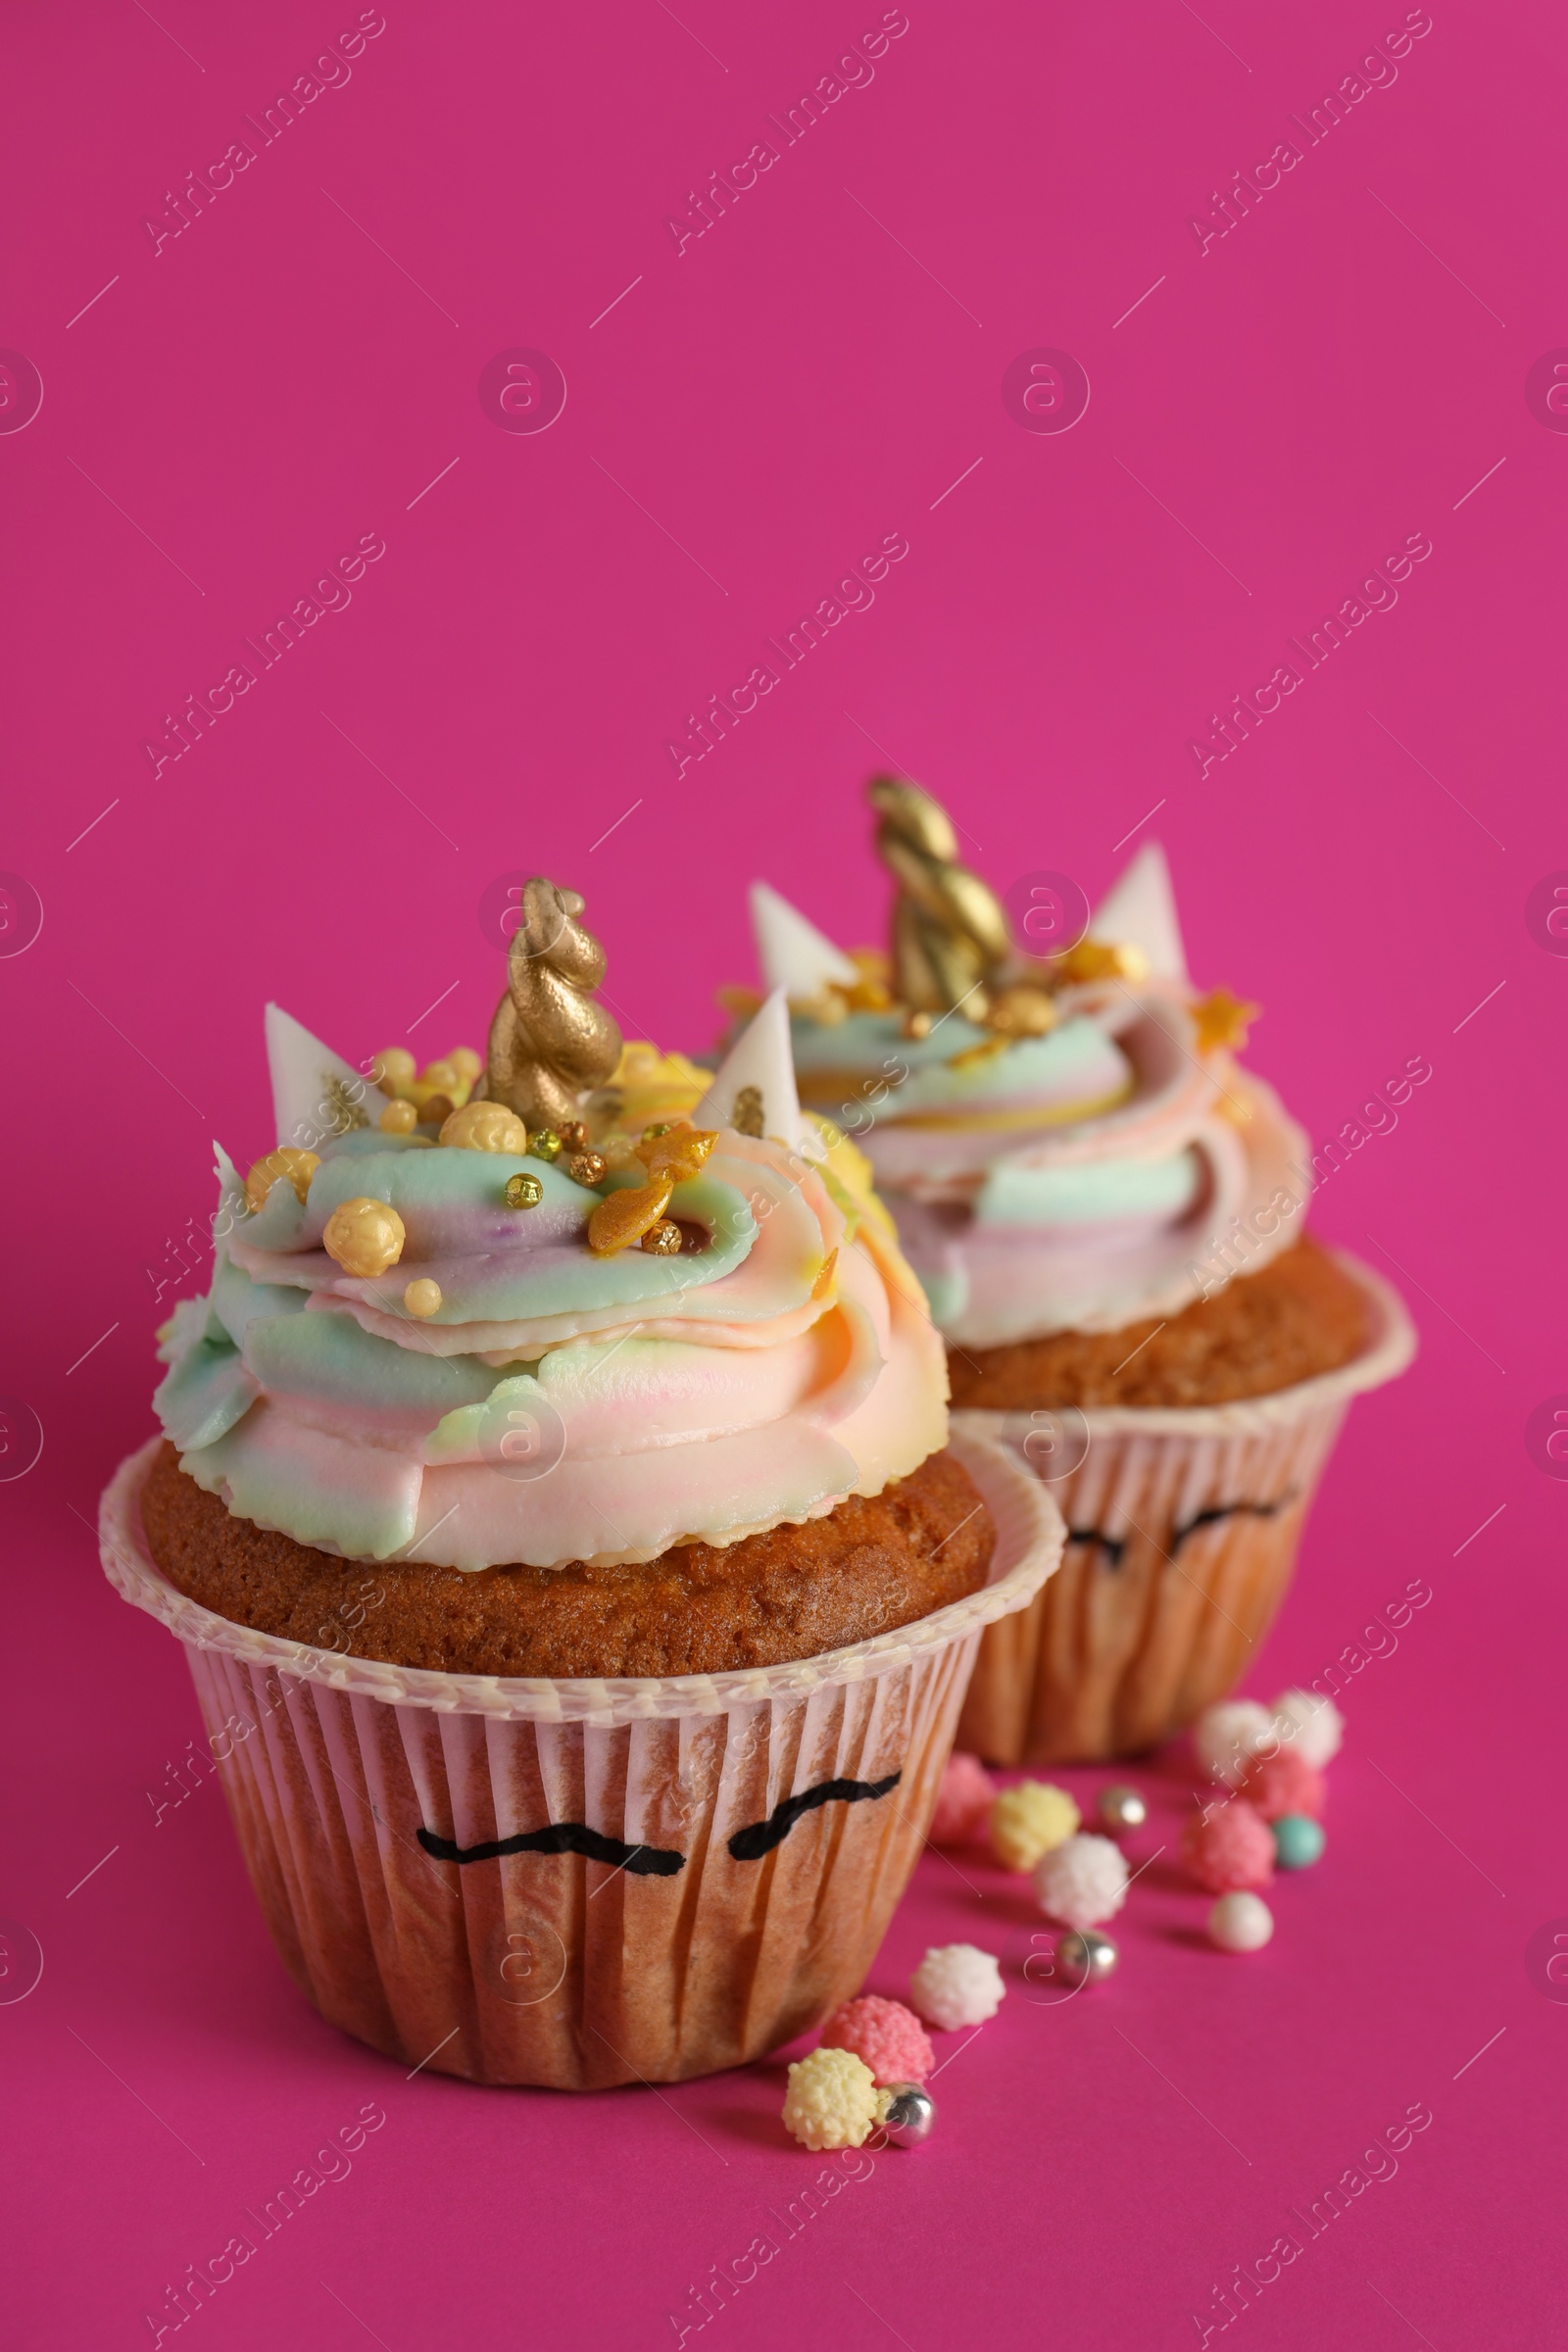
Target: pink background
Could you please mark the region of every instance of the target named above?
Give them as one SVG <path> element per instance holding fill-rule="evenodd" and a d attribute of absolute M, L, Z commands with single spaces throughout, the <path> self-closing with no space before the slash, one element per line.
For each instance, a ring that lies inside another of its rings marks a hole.
<path fill-rule="evenodd" d="M 212 1137 L 246 1162 L 269 1143 L 260 1009 L 270 994 L 348 1053 L 480 1041 L 501 972 L 475 912 L 497 874 L 541 869 L 585 891 L 627 1030 L 701 1049 L 717 981 L 752 979 L 742 885 L 761 873 L 846 940 L 883 920 L 858 789 L 886 760 L 951 801 L 990 879 L 1059 867 L 1095 895 L 1150 832 L 1170 849 L 1196 975 L 1263 1001 L 1252 1055 L 1321 1142 L 1411 1055 L 1434 1076 L 1323 1192 L 1314 1222 L 1398 1279 L 1423 1327 L 1417 1369 L 1355 1411 L 1253 1690 L 1310 1678 L 1417 1576 L 1434 1598 L 1351 1686 L 1323 1865 L 1278 1890 L 1276 1941 L 1250 1962 L 1213 1956 L 1167 1852 L 1134 1888 L 1114 1984 L 1063 2007 L 1036 2006 L 1019 1968 L 1042 1922 L 990 1865 L 925 1858 L 871 1983 L 898 1992 L 926 1942 L 967 1937 L 1006 1956 L 1010 1996 L 940 2082 L 940 2138 L 840 2194 L 704 2333 L 726 2343 L 1180 2345 L 1233 2265 L 1250 2263 L 1414 2101 L 1434 2125 L 1238 2322 L 1251 2346 L 1558 2343 L 1563 2012 L 1526 1973 L 1530 1936 L 1568 1908 L 1546 1731 L 1560 1721 L 1563 1491 L 1525 1452 L 1526 1416 L 1564 1387 L 1559 960 L 1526 929 L 1526 895 L 1568 858 L 1549 697 L 1564 618 L 1553 520 L 1568 448 L 1526 404 L 1526 370 L 1568 339 L 1560 159 L 1561 32 L 1550 12 L 1434 0 L 1433 30 L 1206 253 L 1186 223 L 1404 19 L 1398 6 L 1159 0 L 1118 11 L 910 2 L 908 31 L 708 233 L 677 254 L 664 216 L 749 148 L 880 10 L 642 0 L 544 13 L 387 4 L 385 32 L 159 254 L 139 221 L 301 73 L 356 9 L 13 5 L 3 26 L 10 267 L 0 337 L 41 372 L 43 409 L 0 447 L 9 520 L 10 808 L 0 859 L 41 896 L 42 935 L 0 970 L 11 1057 L 2 1391 L 39 1415 L 43 1457 L 0 1494 L 11 1568 L 2 1912 L 42 1945 L 41 1984 L 1 2012 L 16 2340 L 92 2348 L 150 2340 L 140 2317 L 368 2099 L 388 2123 L 200 2318 L 212 2346 L 673 2341 L 666 2316 L 818 2170 L 781 2136 L 777 2071 L 578 2100 L 413 2080 L 325 2029 L 281 1975 L 211 1786 L 155 1825 L 149 1799 L 199 1726 L 177 1647 L 108 1592 L 90 1529 L 102 1481 L 148 1429 L 152 1327 L 180 1291 L 176 1245 L 209 1210 Z M 679 781 L 663 744 L 890 531 L 909 542 L 875 596 Z M 1200 778 L 1186 744 L 1412 532 L 1433 556 L 1233 757 Z M 184 758 L 154 774 L 141 743 L 367 532 L 386 555 Z M 1072 354 L 1093 395 L 1070 433 L 1022 431 L 1001 401 L 1004 369 L 1041 345 Z M 517 346 L 549 354 L 569 391 L 548 433 L 499 431 L 475 392 L 485 363 Z M 1142 1855 L 1178 1825 L 1191 1776 L 1176 1751 L 1140 1774 L 1158 1800 Z"/>

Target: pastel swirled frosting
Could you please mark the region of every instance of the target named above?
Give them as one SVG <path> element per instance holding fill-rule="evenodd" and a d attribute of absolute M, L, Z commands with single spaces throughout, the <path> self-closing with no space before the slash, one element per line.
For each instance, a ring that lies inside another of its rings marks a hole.
<path fill-rule="evenodd" d="M 634 1248 L 596 1257 L 584 1238 L 599 1194 L 540 1160 L 361 1129 L 323 1141 L 304 1200 L 283 1181 L 249 1214 L 235 1170 L 220 1156 L 215 1278 L 207 1299 L 182 1302 L 160 1337 L 168 1371 L 155 1404 L 186 1473 L 242 1517 L 347 1559 L 409 1560 L 460 1569 L 643 1561 L 688 1539 L 722 1544 L 780 1524 L 821 1516 L 851 1494 L 875 1494 L 946 1444 L 945 1365 L 920 1291 L 846 1148 L 808 1159 L 787 1143 L 722 1129 L 702 1173 L 676 1186 L 668 1215 L 709 1235 L 706 1247 L 663 1257 Z M 361 1197 L 390 1205 L 407 1231 L 402 1260 L 384 1276 L 352 1276 L 321 1246 L 332 1209 Z M 425 1278 L 440 1285 L 441 1306 L 418 1321 L 402 1306 L 405 1286 Z M 543 1198 L 520 1212 L 504 1205 L 506 1179 L 523 1171 L 540 1178 Z"/>
<path fill-rule="evenodd" d="M 867 1156 L 940 1329 L 959 1347 L 992 1348 L 1070 1330 L 1094 1333 L 1179 1313 L 1236 1267 L 1235 1235 L 1246 1230 L 1245 1262 L 1254 1270 L 1296 1238 L 1291 1161 L 1303 1159 L 1306 1139 L 1266 1084 L 1244 1071 L 1210 1036 L 1186 974 L 1158 853 L 1140 868 L 1134 902 L 1155 906 L 1146 959 L 1155 967 L 1133 986 L 1118 978 L 1065 989 L 1056 997 L 1057 1024 L 1042 1037 L 1003 1038 L 951 1011 L 914 1038 L 897 1008 L 814 1017 L 834 967 L 806 954 L 793 908 L 787 946 L 794 962 L 791 1037 L 802 1101 L 839 1122 Z M 783 983 L 778 928 L 758 932 L 768 979 Z M 1090 930 L 1096 940 L 1127 939 L 1128 927 L 1104 927 L 1106 907 Z"/>

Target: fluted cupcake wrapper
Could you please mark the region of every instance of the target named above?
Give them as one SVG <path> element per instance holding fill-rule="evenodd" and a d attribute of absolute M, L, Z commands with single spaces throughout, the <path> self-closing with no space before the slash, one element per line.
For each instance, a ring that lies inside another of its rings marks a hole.
<path fill-rule="evenodd" d="M 484 2082 L 575 2088 L 679 2080 L 749 2060 L 803 2032 L 859 1987 L 923 1841 L 977 1643 L 985 1627 L 1032 1603 L 1059 1559 L 1064 1531 L 1049 1494 L 990 1440 L 958 1437 L 953 1446 L 989 1504 L 999 1538 L 987 1587 L 911 1626 L 816 1659 L 724 1675 L 615 1681 L 505 1680 L 392 1667 L 300 1646 L 227 1622 L 176 1592 L 147 1554 L 137 1498 L 157 1444 L 125 1462 L 104 1497 L 100 1528 L 105 1570 L 122 1594 L 167 1623 L 183 1642 L 243 1850 L 277 1948 L 297 1984 L 332 2023 L 403 2062 Z"/>
<path fill-rule="evenodd" d="M 1136 1753 L 1177 1733 L 1239 1681 L 1284 1598 L 1306 1512 L 1351 1398 L 1402 1372 L 1415 1352 L 1415 1333 L 1398 1296 L 1360 1262 L 1341 1254 L 1340 1263 L 1367 1294 L 1371 1333 L 1363 1352 L 1340 1369 L 1268 1396 L 1199 1408 L 1101 1408 L 1057 1414 L 965 1410 L 953 1415 L 954 1432 L 1007 1444 L 1051 1487 L 1066 1522 L 1068 1538 L 1063 1566 L 1028 1606 L 985 1632 L 957 1732 L 958 1744 L 1002 1765 L 1088 1762 Z"/>

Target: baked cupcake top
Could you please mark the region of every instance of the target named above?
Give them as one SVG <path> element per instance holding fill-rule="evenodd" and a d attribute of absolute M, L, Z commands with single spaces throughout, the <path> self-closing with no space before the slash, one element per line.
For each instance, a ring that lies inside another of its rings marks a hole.
<path fill-rule="evenodd" d="M 1220 989 L 1201 997 L 1189 982 L 1165 862 L 1157 847 L 1141 851 L 1079 939 L 1044 959 L 1018 953 L 998 901 L 958 860 L 946 814 L 915 787 L 884 780 L 872 786 L 880 849 L 898 883 L 892 956 L 843 954 L 764 884 L 752 893 L 759 956 L 767 984 L 786 990 L 801 1098 L 836 1118 L 865 1151 L 940 1328 L 957 1345 L 985 1348 L 1069 1330 L 1106 1332 L 1144 1318 L 1175 1316 L 1244 1261 L 1254 1270 L 1297 1238 L 1290 1162 L 1303 1158 L 1306 1140 L 1268 1086 L 1233 1058 L 1256 1011 Z"/>
<path fill-rule="evenodd" d="M 241 1517 L 349 1559 L 409 1559 L 458 1569 L 642 1562 L 688 1539 L 721 1544 L 879 1493 L 946 1444 L 946 1380 L 940 1345 L 858 1152 L 796 1103 L 781 997 L 740 1040 L 716 1077 L 620 1038 L 588 994 L 604 959 L 576 920 L 581 902 L 535 882 L 530 904 L 546 947 L 514 951 L 480 1098 L 477 1054 L 456 1054 L 416 1078 L 409 1055 L 383 1054 L 358 1072 L 272 1007 L 267 1021 L 280 1145 L 243 1180 L 220 1151 L 214 1284 L 206 1299 L 181 1302 L 160 1336 L 168 1371 L 155 1402 L 185 1472 Z M 578 994 L 554 1033 L 539 1002 L 557 982 Z"/>

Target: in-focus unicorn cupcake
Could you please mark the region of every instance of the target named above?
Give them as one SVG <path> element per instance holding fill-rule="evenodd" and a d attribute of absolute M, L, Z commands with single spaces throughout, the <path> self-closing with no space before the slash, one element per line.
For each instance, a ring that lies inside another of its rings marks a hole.
<path fill-rule="evenodd" d="M 896 882 L 891 956 L 845 955 L 763 884 L 753 891 L 758 952 L 767 986 L 787 992 L 801 1095 L 859 1141 L 947 1341 L 956 1426 L 1004 1436 L 1054 1487 L 1069 1524 L 1067 1563 L 1034 1607 L 985 1638 L 959 1739 L 998 1762 L 1084 1759 L 1139 1750 L 1169 1735 L 1233 1686 L 1282 1599 L 1307 1504 L 1350 1396 L 1402 1370 L 1414 1342 L 1402 1305 L 1374 1274 L 1303 1235 L 1308 1145 L 1270 1088 L 1234 1059 L 1255 1010 L 1221 989 L 1200 996 L 1190 983 L 1164 859 L 1153 846 L 1139 854 L 1086 929 L 1045 957 L 1019 954 L 993 893 L 961 864 L 946 813 L 911 784 L 875 781 L 878 848 Z"/>
<path fill-rule="evenodd" d="M 285 1964 L 328 2019 L 395 2057 L 477 2080 L 581 2087 L 708 2072 L 786 2041 L 858 1987 L 921 1843 L 981 1626 L 1031 1601 L 1060 1550 L 1060 1522 L 1003 1448 L 948 1437 L 942 1347 L 855 1150 L 798 1111 L 782 998 L 752 1026 L 716 1077 L 621 1037 L 593 995 L 605 965 L 576 897 L 538 879 L 527 886 L 486 1060 L 459 1051 L 417 1076 L 409 1054 L 389 1051 L 356 1070 L 272 1007 L 268 1021 L 279 1143 L 242 1179 L 221 1152 L 212 1293 L 181 1304 L 161 1336 L 169 1371 L 155 1400 L 166 1434 L 124 1464 L 104 1499 L 104 1563 L 115 1584 L 183 1640 L 253 1879 Z"/>

